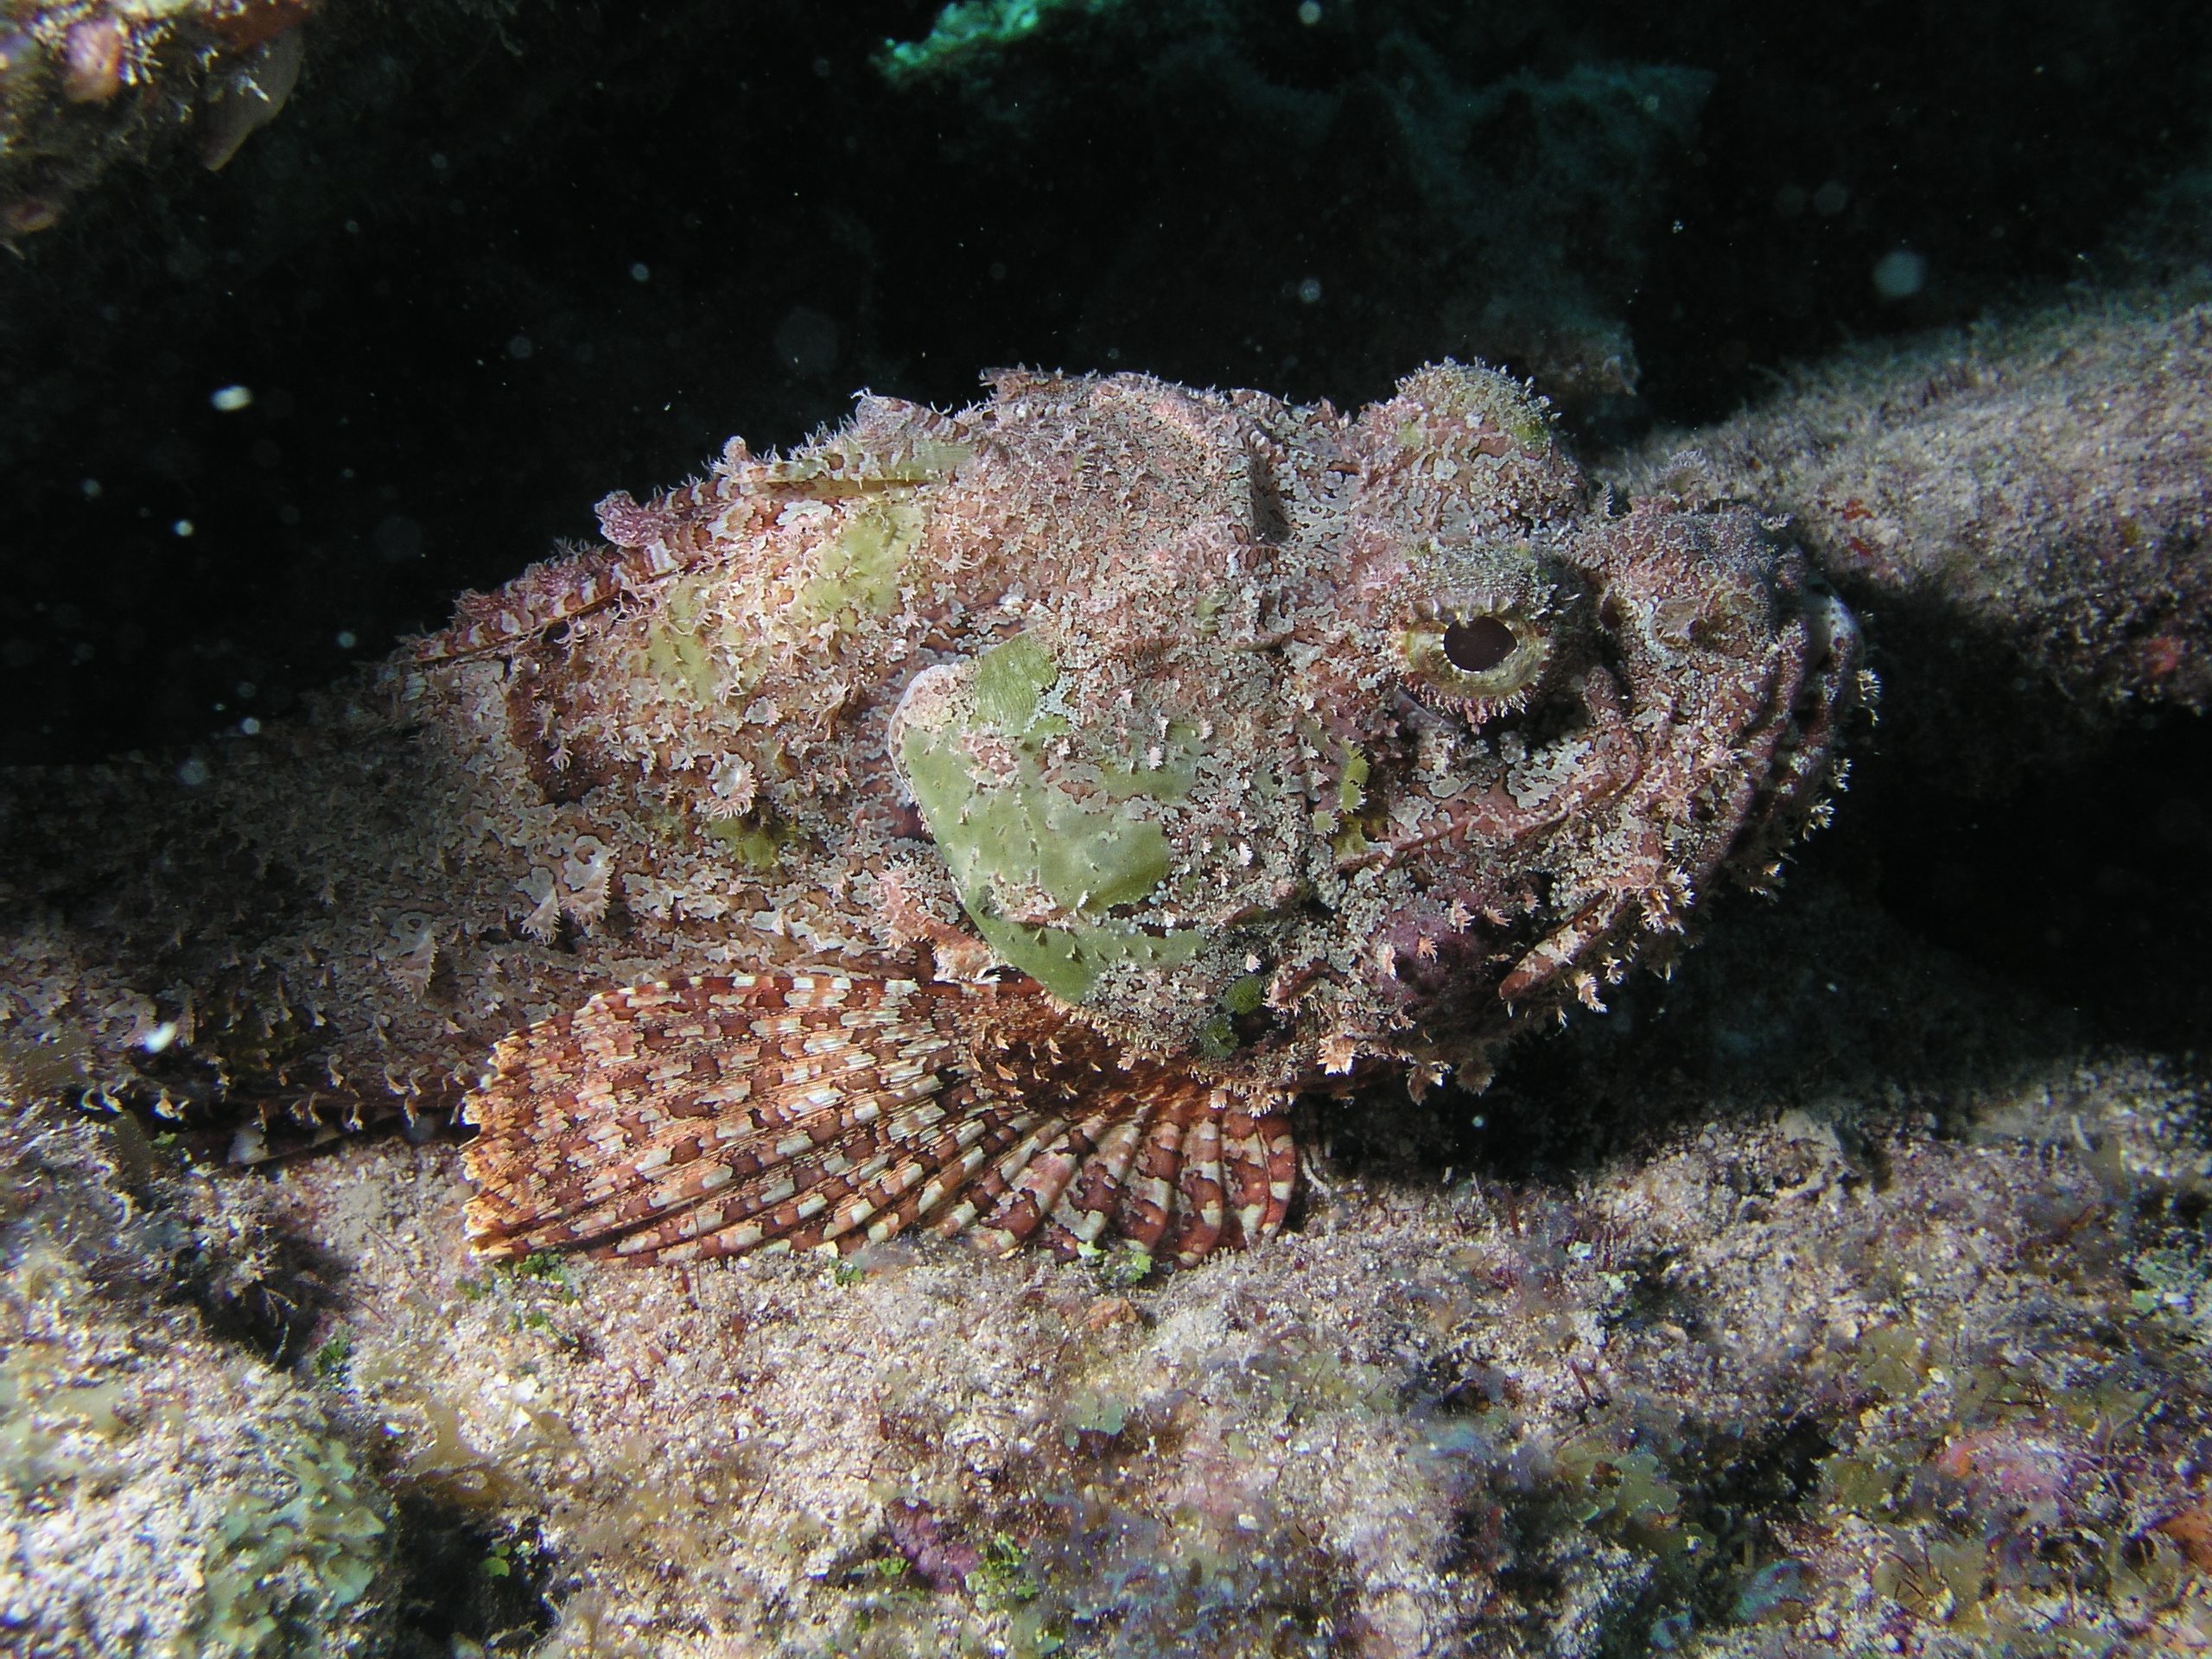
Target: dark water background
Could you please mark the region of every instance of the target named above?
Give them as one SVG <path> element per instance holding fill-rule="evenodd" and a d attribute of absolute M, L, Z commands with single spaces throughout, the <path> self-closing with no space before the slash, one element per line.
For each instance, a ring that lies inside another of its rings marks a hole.
<path fill-rule="evenodd" d="M 289 108 L 219 174 L 181 153 L 117 170 L 0 268 L 1 764 L 76 762 L 264 721 L 567 538 L 591 537 L 597 497 L 680 482 L 737 432 L 761 450 L 840 417 L 856 386 L 950 405 L 996 364 L 1123 370 L 1358 404 L 1429 356 L 1478 351 L 1550 379 L 1573 441 L 1592 454 L 1659 426 L 1718 419 L 1774 384 L 1777 369 L 1863 338 L 1958 322 L 2095 276 L 2114 226 L 2207 151 L 2212 10 L 2191 0 L 1766 7 L 1719 0 L 1680 5 L 1131 0 L 1006 52 L 896 84 L 879 66 L 884 41 L 926 35 L 931 3 L 454 3 L 328 9 L 309 24 L 308 72 Z M 2177 718 L 2133 734 L 2092 774 L 2037 781 L 2005 803 L 1946 798 L 1941 776 L 1892 781 L 1837 851 L 1935 937 L 2024 975 L 2119 1032 L 2198 1041 L 2212 804 L 2202 723 Z M 1634 370 L 1605 385 L 1560 371 L 1578 326 L 1629 342 Z"/>

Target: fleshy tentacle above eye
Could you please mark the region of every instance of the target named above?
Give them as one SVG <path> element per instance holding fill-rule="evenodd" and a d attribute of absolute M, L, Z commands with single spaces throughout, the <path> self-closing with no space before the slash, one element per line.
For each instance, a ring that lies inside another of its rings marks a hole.
<path fill-rule="evenodd" d="M 1269 1238 L 1281 1228 L 1295 1180 L 1295 1158 L 1282 1096 L 1247 1096 L 1165 1063 L 1123 1060 L 1033 985 L 972 986 L 836 973 L 778 973 L 690 979 L 613 990 L 509 1039 L 494 1052 L 494 1075 L 468 1103 L 480 1133 L 466 1156 L 479 1191 L 467 1207 L 472 1245 L 491 1260 L 568 1248 L 639 1264 L 705 1258 L 770 1248 L 854 1249 L 920 1224 L 1007 1251 L 1035 1239 L 1069 1256 L 1116 1235 L 1190 1265 L 1223 1243 Z"/>

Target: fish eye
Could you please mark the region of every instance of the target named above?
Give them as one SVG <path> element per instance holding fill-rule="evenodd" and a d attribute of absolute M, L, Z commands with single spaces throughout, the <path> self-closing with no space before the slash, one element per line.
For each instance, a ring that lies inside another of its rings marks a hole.
<path fill-rule="evenodd" d="M 1519 643 L 1510 626 L 1496 616 L 1483 616 L 1470 621 L 1455 622 L 1445 629 L 1440 642 L 1442 652 L 1452 665 L 1470 675 L 1484 675 L 1494 671 L 1510 658 Z"/>
<path fill-rule="evenodd" d="M 1551 630 L 1518 607 L 1497 608 L 1446 607 L 1436 615 L 1416 620 L 1402 635 L 1406 668 L 1423 699 L 1440 707 L 1458 707 L 1477 720 L 1518 705 L 1542 676 L 1552 654 Z"/>

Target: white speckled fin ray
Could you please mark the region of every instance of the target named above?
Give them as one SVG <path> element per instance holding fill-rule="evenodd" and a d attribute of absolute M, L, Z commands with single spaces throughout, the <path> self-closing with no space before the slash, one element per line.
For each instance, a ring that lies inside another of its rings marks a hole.
<path fill-rule="evenodd" d="M 1126 1182 L 1128 1173 L 1143 1141 L 1149 1110 L 1119 1121 L 1108 1128 L 1092 1155 L 1084 1162 L 1077 1178 L 1064 1187 L 1048 1216 L 1047 1242 L 1061 1255 L 1074 1254 L 1085 1246 L 1092 1246 L 1115 1219 L 1115 1198 Z"/>
<path fill-rule="evenodd" d="M 1079 1168 L 1090 1159 L 1115 1121 L 1109 1112 L 1100 1112 L 1062 1130 L 1059 1135 L 1032 1158 L 991 1212 L 974 1230 L 978 1243 L 999 1254 L 1009 1253 L 1033 1236 L 1049 1217 Z"/>
<path fill-rule="evenodd" d="M 1217 1091 L 1208 1109 L 1198 1116 L 1186 1132 L 1174 1220 L 1164 1242 L 1164 1251 L 1182 1265 L 1193 1265 L 1212 1251 L 1222 1237 L 1225 1212 L 1222 1179 L 1220 1103 Z"/>
<path fill-rule="evenodd" d="M 1128 1176 L 1120 1193 L 1116 1218 L 1116 1230 L 1140 1249 L 1154 1253 L 1176 1211 L 1176 1185 L 1190 1104 L 1186 1097 L 1161 1103 L 1147 1124 Z"/>
<path fill-rule="evenodd" d="M 494 1077 L 469 1103 L 480 1133 L 466 1161 L 480 1189 L 467 1208 L 472 1243 L 493 1260 L 569 1248 L 638 1263 L 736 1255 L 771 1246 L 852 1249 L 919 1223 L 1005 1251 L 1040 1237 L 1069 1255 L 1118 1230 L 1148 1252 L 1167 1239 L 1176 1260 L 1196 1262 L 1219 1241 L 1266 1238 L 1280 1226 L 1294 1165 L 1277 1104 L 1259 1105 L 1166 1062 L 1130 1064 L 1031 983 L 976 986 L 836 973 L 780 972 L 679 981 L 606 992 L 499 1045 Z"/>
<path fill-rule="evenodd" d="M 741 1254 L 779 1238 L 792 1248 L 805 1248 L 843 1236 L 931 1176 L 960 1167 L 964 1154 L 978 1145 L 1009 1139 L 1036 1120 L 996 1109 L 980 1108 L 957 1118 L 918 1117 L 849 1135 L 808 1156 L 794 1160 L 736 1193 L 660 1217 L 649 1225 L 620 1237 L 610 1252 L 620 1259 L 667 1260 Z"/>
<path fill-rule="evenodd" d="M 826 1185 L 865 1184 L 868 1161 L 931 1142 L 950 1115 L 976 1109 L 972 1090 L 952 1103 L 934 1099 L 968 1052 L 961 1035 L 991 989 L 834 974 L 779 973 L 683 981 L 601 993 L 574 1014 L 540 1023 L 499 1046 L 494 1078 L 469 1102 L 481 1132 L 467 1160 L 481 1189 L 468 1208 L 472 1239 L 481 1254 L 502 1258 L 552 1248 L 608 1247 L 651 1234 L 670 1243 L 730 1226 L 788 1198 L 797 1203 Z M 652 1246 L 632 1241 L 622 1254 L 651 1260 Z"/>
<path fill-rule="evenodd" d="M 1233 1107 L 1225 1113 L 1223 1141 L 1223 1171 L 1236 1243 L 1249 1243 L 1275 1236 L 1284 1221 L 1295 1188 L 1296 1160 L 1294 1142 L 1281 1100 L 1262 1106 L 1249 1103 Z"/>

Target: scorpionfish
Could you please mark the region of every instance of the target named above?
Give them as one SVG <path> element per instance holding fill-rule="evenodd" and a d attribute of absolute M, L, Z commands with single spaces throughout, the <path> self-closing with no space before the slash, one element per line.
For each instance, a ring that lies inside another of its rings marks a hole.
<path fill-rule="evenodd" d="M 508 1037 L 468 1100 L 471 1241 L 489 1257 L 576 1247 L 629 1262 L 674 1262 L 774 1247 L 855 1249 L 912 1226 L 1076 1254 L 1109 1243 L 1185 1264 L 1281 1228 L 1300 1176 L 1288 1103 L 1394 1066 L 1420 1088 L 1452 1071 L 1478 1088 L 1503 1039 L 1669 950 L 1706 891 L 1727 878 L 1763 883 L 1839 778 L 1838 730 L 1859 695 L 1859 634 L 1850 613 L 1755 515 L 1617 506 L 1586 486 L 1539 398 L 1500 373 L 1444 363 L 1357 415 L 1148 379 L 996 373 L 988 399 L 955 414 L 865 395 L 848 424 L 778 458 L 732 443 L 707 478 L 645 505 L 613 495 L 599 509 L 607 544 L 534 569 L 409 649 L 391 671 L 404 705 L 485 782 L 528 805 L 522 925 L 542 941 L 620 934 L 622 958 L 664 962 L 667 976 L 599 992 Z"/>

